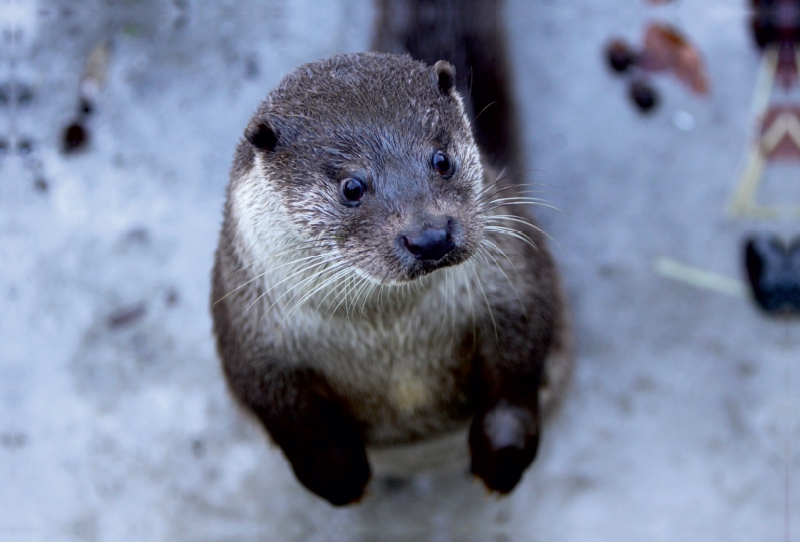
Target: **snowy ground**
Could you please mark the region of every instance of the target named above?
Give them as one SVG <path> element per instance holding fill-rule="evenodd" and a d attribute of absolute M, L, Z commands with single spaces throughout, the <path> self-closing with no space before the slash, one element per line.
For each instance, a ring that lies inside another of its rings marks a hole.
<path fill-rule="evenodd" d="M 302 489 L 257 425 L 235 407 L 224 386 L 210 333 L 208 282 L 230 159 L 241 130 L 260 99 L 292 67 L 333 53 L 367 49 L 373 12 L 370 0 L 248 0 L 205 2 L 190 0 L 0 0 L 0 86 L 16 81 L 33 91 L 22 103 L 0 103 L 0 138 L 8 144 L 0 159 L 0 511 L 1 541 L 503 540 L 580 541 L 774 541 L 800 538 L 800 376 L 797 367 L 798 326 L 762 318 L 747 297 L 722 294 L 665 278 L 656 272 L 656 261 L 664 257 L 734 279 L 741 279 L 741 237 L 756 228 L 796 234 L 800 223 L 736 221 L 725 212 L 741 169 L 751 121 L 749 112 L 759 61 L 747 35 L 743 0 L 685 0 L 677 7 L 654 8 L 633 0 L 508 0 L 506 10 L 532 182 L 552 184 L 552 201 L 565 213 L 541 212 L 540 219 L 554 239 L 574 312 L 579 363 L 568 402 L 546 434 L 540 456 L 512 496 L 498 501 L 468 478 L 422 478 L 399 488 L 376 484 L 363 506 L 336 510 Z M 657 18 L 680 25 L 704 51 L 714 90 L 710 99 L 697 100 L 671 79 L 658 78 L 663 106 L 645 119 L 628 104 L 624 84 L 605 69 L 600 50 L 613 35 L 640 41 L 643 23 Z M 73 155 L 60 153 L 61 130 L 73 119 L 83 65 L 92 48 L 109 42 L 109 71 L 88 124 L 92 138 L 87 151 Z"/>

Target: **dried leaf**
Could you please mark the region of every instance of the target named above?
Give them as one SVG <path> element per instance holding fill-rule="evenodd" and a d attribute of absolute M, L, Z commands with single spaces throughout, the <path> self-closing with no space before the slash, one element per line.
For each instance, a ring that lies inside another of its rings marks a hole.
<path fill-rule="evenodd" d="M 673 71 L 678 78 L 691 89 L 698 94 L 707 94 L 709 90 L 708 78 L 699 51 L 684 37 L 680 31 L 669 25 L 655 23 L 648 26 L 645 34 L 644 49 L 641 55 L 639 64 L 643 69 L 653 71 Z"/>

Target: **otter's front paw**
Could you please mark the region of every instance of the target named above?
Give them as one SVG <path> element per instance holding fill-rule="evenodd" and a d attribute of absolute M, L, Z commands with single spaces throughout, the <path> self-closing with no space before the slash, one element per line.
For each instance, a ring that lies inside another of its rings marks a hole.
<path fill-rule="evenodd" d="M 311 453 L 306 452 L 289 458 L 296 476 L 308 489 L 337 506 L 342 506 L 360 501 L 363 496 L 365 488 L 371 476 L 371 472 L 364 447 L 356 445 L 340 444 L 318 449 Z"/>
<path fill-rule="evenodd" d="M 503 494 L 509 493 L 519 481 L 524 471 L 535 457 L 539 438 L 539 428 L 536 414 L 527 408 L 512 405 L 502 399 L 491 409 L 476 416 L 471 426 L 469 440 L 472 460 L 471 467 L 472 473 L 481 478 L 488 489 Z"/>

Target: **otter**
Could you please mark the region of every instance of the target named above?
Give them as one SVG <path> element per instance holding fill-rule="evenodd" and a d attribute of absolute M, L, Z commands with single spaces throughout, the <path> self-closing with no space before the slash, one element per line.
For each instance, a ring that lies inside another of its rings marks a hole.
<path fill-rule="evenodd" d="M 568 317 L 555 264 L 527 206 L 534 201 L 482 158 L 452 63 L 440 59 L 431 66 L 407 55 L 374 52 L 339 55 L 297 68 L 270 93 L 250 121 L 236 151 L 212 277 L 211 307 L 218 350 L 231 391 L 262 423 L 305 487 L 336 506 L 360 501 L 376 462 L 415 448 L 425 463 L 439 443 L 458 447 L 471 457 L 471 470 L 491 492 L 510 493 L 536 454 L 542 423 L 564 390 L 572 365 Z"/>

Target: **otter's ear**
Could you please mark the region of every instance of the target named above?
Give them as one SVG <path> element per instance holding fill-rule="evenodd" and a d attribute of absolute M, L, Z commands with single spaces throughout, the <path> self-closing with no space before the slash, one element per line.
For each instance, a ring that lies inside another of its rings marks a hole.
<path fill-rule="evenodd" d="M 439 60 L 433 65 L 432 69 L 434 77 L 434 81 L 441 93 L 446 96 L 450 95 L 450 92 L 454 89 L 456 82 L 456 70 L 454 66 L 448 62 L 443 60 Z"/>
<path fill-rule="evenodd" d="M 279 133 L 272 127 L 268 121 L 262 118 L 254 118 L 248 125 L 245 131 L 245 137 L 252 145 L 258 149 L 269 152 L 274 151 L 279 141 Z"/>

